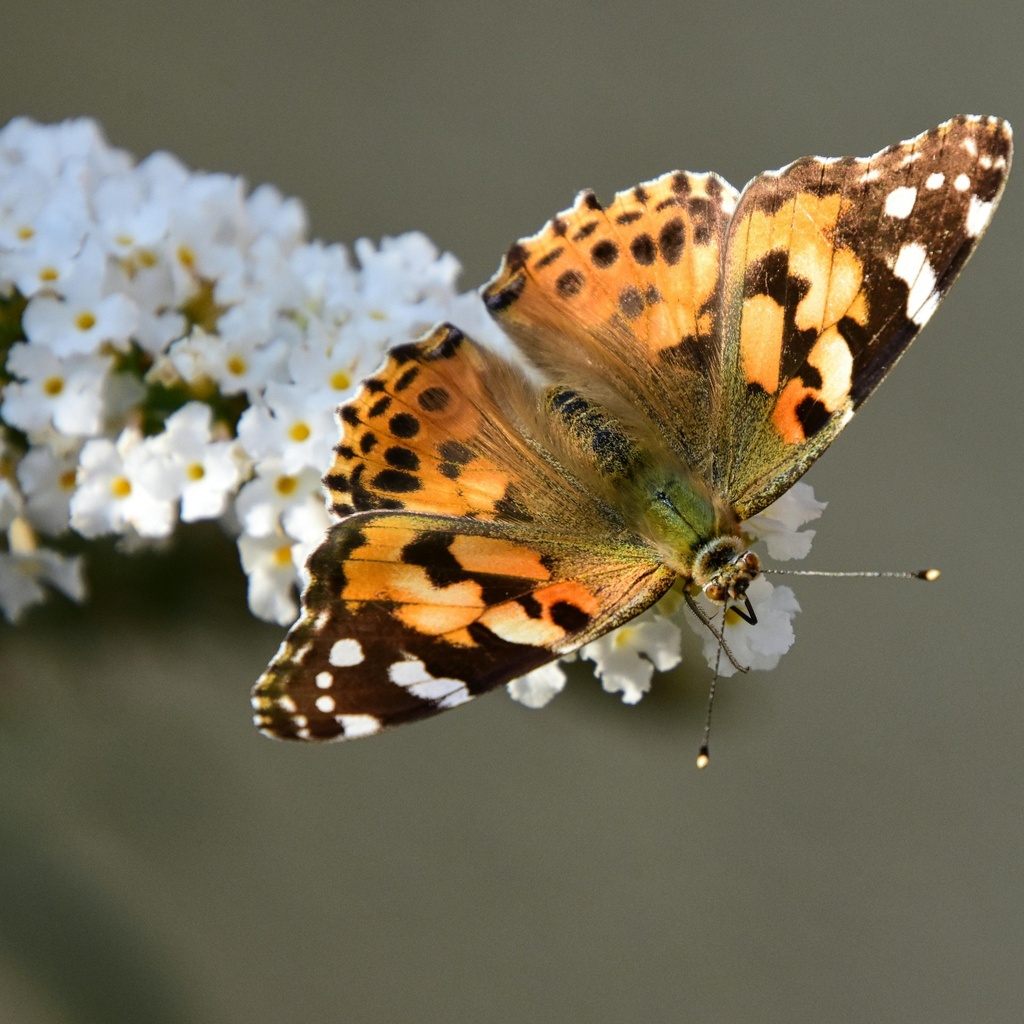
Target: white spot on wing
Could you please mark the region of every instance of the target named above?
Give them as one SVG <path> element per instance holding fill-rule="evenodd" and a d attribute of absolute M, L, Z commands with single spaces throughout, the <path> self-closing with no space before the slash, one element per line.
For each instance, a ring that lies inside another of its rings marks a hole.
<path fill-rule="evenodd" d="M 334 712 L 336 705 L 335 699 L 328 695 L 322 695 L 315 700 L 315 705 L 319 711 L 326 714 L 330 714 Z"/>
<path fill-rule="evenodd" d="M 960 173 L 954 181 L 954 188 L 958 191 L 966 191 L 970 186 L 970 179 L 966 173 Z"/>
<path fill-rule="evenodd" d="M 894 189 L 886 198 L 884 206 L 884 213 L 892 218 L 904 219 L 910 215 L 915 203 L 918 189 L 908 186 L 901 186 Z"/>
<path fill-rule="evenodd" d="M 962 145 L 965 150 L 973 156 L 977 156 L 978 150 L 974 139 L 968 136 L 963 141 Z"/>
<path fill-rule="evenodd" d="M 374 716 L 365 714 L 354 714 L 350 715 L 338 715 L 334 718 L 342 728 L 346 739 L 373 735 L 381 730 L 381 721 Z"/>
<path fill-rule="evenodd" d="M 337 667 L 349 667 L 361 664 L 365 658 L 361 645 L 357 639 L 342 639 L 334 643 L 329 654 L 329 663 Z"/>
<path fill-rule="evenodd" d="M 872 168 L 867 171 L 861 176 L 860 181 L 862 183 L 868 183 L 873 182 L 879 179 L 881 175 L 881 171 L 877 168 Z"/>
<path fill-rule="evenodd" d="M 316 685 L 320 688 L 327 689 L 331 687 L 334 681 L 332 673 L 325 670 L 317 674 L 315 678 Z"/>
<path fill-rule="evenodd" d="M 931 190 L 939 189 L 945 180 L 945 175 L 941 172 L 933 172 L 926 180 L 925 187 Z"/>
<path fill-rule="evenodd" d="M 454 679 L 433 677 L 426 668 L 422 660 L 414 659 L 396 663 L 390 666 L 388 672 L 390 680 L 420 699 L 438 702 L 439 708 L 450 708 L 470 700 L 471 696 L 464 682 Z"/>
<path fill-rule="evenodd" d="M 969 204 L 965 226 L 968 235 L 973 238 L 981 234 L 987 225 L 991 216 L 993 208 L 993 201 L 980 201 L 976 195 L 972 195 Z"/>
<path fill-rule="evenodd" d="M 906 310 L 907 317 L 917 325 L 923 326 L 930 318 L 938 304 L 939 298 L 936 288 L 936 276 L 927 259 L 927 252 L 921 243 L 907 243 L 901 248 L 892 272 L 909 286 Z"/>

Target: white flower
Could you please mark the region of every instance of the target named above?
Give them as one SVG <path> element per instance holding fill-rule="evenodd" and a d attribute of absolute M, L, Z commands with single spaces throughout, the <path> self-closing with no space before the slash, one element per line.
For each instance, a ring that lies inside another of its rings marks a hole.
<path fill-rule="evenodd" d="M 513 699 L 527 707 L 538 709 L 544 707 L 559 693 L 564 689 L 567 677 L 559 661 L 554 661 L 540 667 L 523 676 L 508 683 L 506 688 L 508 693 Z"/>
<path fill-rule="evenodd" d="M 167 418 L 164 432 L 151 441 L 153 449 L 167 457 L 180 471 L 171 473 L 169 478 L 178 481 L 182 521 L 189 522 L 218 517 L 225 511 L 229 498 L 236 490 L 244 472 L 245 462 L 237 444 L 226 440 L 212 440 L 212 411 L 208 405 L 192 401 Z"/>
<path fill-rule="evenodd" d="M 76 258 L 74 272 L 62 287 L 62 297 L 46 294 L 37 294 L 30 300 L 23 317 L 24 332 L 31 343 L 45 345 L 60 357 L 97 352 L 104 342 L 124 350 L 136 327 L 138 318 L 137 308 L 132 300 L 120 293 L 104 294 L 102 281 L 106 271 L 106 256 L 97 242 L 86 242 Z"/>
<path fill-rule="evenodd" d="M 330 461 L 331 451 L 339 433 L 334 416 L 335 405 L 326 391 L 309 391 L 297 385 L 273 382 L 268 383 L 264 395 L 265 405 L 252 406 L 242 415 L 238 428 L 238 438 L 248 453 L 257 461 L 273 456 L 280 458 L 284 472 L 295 473 L 306 467 L 323 471 Z"/>
<path fill-rule="evenodd" d="M 276 535 L 261 537 L 243 535 L 237 540 L 242 566 L 248 577 L 248 603 L 253 613 L 264 620 L 276 622 L 281 625 L 290 625 L 299 613 L 295 593 L 299 577 L 293 554 L 293 547 L 286 538 Z"/>
<path fill-rule="evenodd" d="M 173 344 L 170 349 L 170 358 L 177 372 L 189 383 L 200 383 L 208 378 L 215 383 L 222 394 L 231 395 L 244 392 L 251 396 L 259 395 L 271 379 L 278 379 L 287 357 L 287 347 L 281 343 L 264 344 L 265 336 L 262 331 L 247 332 L 241 329 L 230 334 L 213 335 L 196 326 L 189 336 Z"/>
<path fill-rule="evenodd" d="M 45 584 L 65 594 L 73 600 L 82 601 L 85 595 L 81 556 L 65 556 L 55 551 L 41 548 L 30 552 L 0 552 L 0 611 L 9 622 L 15 623 L 29 607 L 41 603 L 46 597 Z"/>
<path fill-rule="evenodd" d="M 803 482 L 797 482 L 771 505 L 743 524 L 744 532 L 758 540 L 763 540 L 766 544 L 769 556 L 774 559 L 783 560 L 805 558 L 809 553 L 815 530 L 798 531 L 801 526 L 820 517 L 828 503 L 816 500 L 811 486 Z"/>
<path fill-rule="evenodd" d="M 307 468 L 296 474 L 286 473 L 279 460 L 269 459 L 256 465 L 256 476 L 241 487 L 235 502 L 235 510 L 244 531 L 257 537 L 266 537 L 279 534 L 283 528 L 282 516 L 290 510 L 318 503 L 322 509 L 325 501 L 318 471 Z M 309 539 L 304 535 L 300 539 Z"/>
<path fill-rule="evenodd" d="M 130 526 L 142 537 L 165 537 L 171 533 L 176 519 L 175 491 L 180 492 L 180 481 L 170 471 L 169 460 L 152 445 L 144 442 L 137 430 L 126 428 L 115 443 L 105 439 L 87 441 L 80 456 L 79 486 L 71 501 L 71 526 L 83 536 L 92 537 L 110 533 L 124 533 Z"/>
<path fill-rule="evenodd" d="M 800 607 L 791 588 L 784 586 L 774 586 L 761 575 L 750 584 L 748 594 L 757 616 L 757 623 L 752 625 L 733 613 L 727 614 L 724 632 L 725 640 L 737 661 L 744 667 L 769 670 L 776 667 L 781 657 L 792 645 L 795 639 L 792 620 Z M 720 675 L 726 678 L 736 673 L 736 669 L 725 655 L 718 659 L 718 641 L 694 615 L 688 615 L 687 620 L 695 633 L 703 639 L 703 654 L 711 667 L 718 661 Z M 717 628 L 721 628 L 721 605 L 713 605 L 701 596 L 697 598 Z"/>
<path fill-rule="evenodd" d="M 91 204 L 95 219 L 94 234 L 108 254 L 130 265 L 141 259 L 148 261 L 148 255 L 163 243 L 168 231 L 169 211 L 165 205 L 148 197 L 143 179 L 137 175 L 122 175 L 99 182 L 91 198 Z"/>
<path fill-rule="evenodd" d="M 579 656 L 595 663 L 595 672 L 601 680 L 603 689 L 610 693 L 621 692 L 623 703 L 636 704 L 650 688 L 654 670 L 666 671 L 678 665 L 681 659 L 681 636 L 678 626 L 655 609 L 651 609 L 638 617 L 580 648 Z"/>
<path fill-rule="evenodd" d="M 104 410 L 104 388 L 112 363 L 109 356 L 81 355 L 60 359 L 46 346 L 23 343 L 17 343 L 11 346 L 7 362 L 7 372 L 21 380 L 12 381 L 4 388 L 0 414 L 8 424 L 26 432 L 41 431 L 51 425 L 64 435 L 87 436 L 97 434 L 102 429 Z"/>
<path fill-rule="evenodd" d="M 78 446 L 58 452 L 47 445 L 33 446 L 21 460 L 17 467 L 18 482 L 25 496 L 25 515 L 32 525 L 43 532 L 52 535 L 60 534 L 68 528 L 70 517 L 70 500 L 75 490 L 78 461 Z"/>

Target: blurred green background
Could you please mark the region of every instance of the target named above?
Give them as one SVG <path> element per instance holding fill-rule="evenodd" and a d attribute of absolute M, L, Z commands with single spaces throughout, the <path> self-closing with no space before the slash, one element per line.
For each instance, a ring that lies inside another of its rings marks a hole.
<path fill-rule="evenodd" d="M 213 529 L 192 529 L 164 553 L 91 558 L 92 601 L 81 609 L 55 603 L 0 631 L 0 1018 L 20 1024 L 298 1021 L 810 1021 L 1019 1021 L 1024 1000 L 1024 704 L 1021 692 L 1021 395 L 1024 367 L 1020 308 L 1024 173 L 1019 169 L 977 257 L 909 357 L 808 479 L 829 502 L 811 560 L 824 568 L 942 567 L 938 585 L 798 580 L 798 642 L 777 670 L 722 685 L 709 771 L 693 768 L 709 678 L 691 643 L 685 668 L 632 709 L 581 676 L 546 712 L 529 712 L 498 693 L 426 724 L 346 747 L 305 748 L 266 741 L 249 725 L 248 689 L 284 633 L 250 618 L 234 548 Z M 465 263 L 464 287 L 486 280 L 508 242 L 535 229 L 586 185 L 603 196 L 672 168 L 716 169 L 736 184 L 806 153 L 866 154 L 960 112 L 1003 114 L 1024 128 L 1024 23 L 1017 0 L 954 3 L 432 3 L 381 5 L 297 0 L 58 3 L 8 4 L 0 24 L 0 118 L 97 116 L 114 143 L 140 155 L 167 148 L 192 166 L 274 183 L 307 202 L 314 234 L 338 242 L 420 228 Z"/>

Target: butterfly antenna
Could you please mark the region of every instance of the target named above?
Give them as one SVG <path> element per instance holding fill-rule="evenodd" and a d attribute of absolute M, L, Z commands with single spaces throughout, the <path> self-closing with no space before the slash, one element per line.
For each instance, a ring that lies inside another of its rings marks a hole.
<path fill-rule="evenodd" d="M 718 634 L 719 644 L 716 658 L 714 675 L 711 683 L 702 742 L 696 762 L 698 769 L 703 769 L 709 764 L 709 740 L 712 714 L 716 685 L 719 676 L 722 651 L 725 646 L 724 635 L 725 618 L 727 610 L 723 605 L 722 632 Z"/>
<path fill-rule="evenodd" d="M 761 572 L 767 574 L 777 574 L 842 578 L 862 577 L 867 578 L 891 578 L 918 579 L 931 582 L 937 580 L 941 575 L 941 571 L 934 568 L 916 571 L 829 571 L 807 570 L 791 570 L 772 568 L 761 566 Z"/>

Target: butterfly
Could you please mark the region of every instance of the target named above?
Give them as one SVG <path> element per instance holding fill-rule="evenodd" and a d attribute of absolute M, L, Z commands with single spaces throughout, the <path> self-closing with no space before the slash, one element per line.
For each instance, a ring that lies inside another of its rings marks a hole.
<path fill-rule="evenodd" d="M 961 116 L 867 158 L 805 158 L 754 178 L 740 193 L 715 173 L 672 172 L 617 194 L 606 207 L 588 190 L 538 232 L 513 244 L 481 296 L 526 361 L 515 365 L 445 323 L 421 341 L 398 346 L 338 414 L 343 433 L 324 481 L 337 522 L 310 558 L 301 615 L 253 691 L 255 724 L 272 737 L 323 741 L 364 736 L 456 706 L 575 650 L 641 613 L 681 580 L 719 604 L 742 601 L 761 564 L 743 542 L 741 525 L 789 489 L 834 440 L 926 323 L 971 254 L 995 209 L 1011 164 L 1011 127 L 995 117 Z"/>

